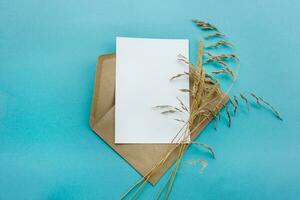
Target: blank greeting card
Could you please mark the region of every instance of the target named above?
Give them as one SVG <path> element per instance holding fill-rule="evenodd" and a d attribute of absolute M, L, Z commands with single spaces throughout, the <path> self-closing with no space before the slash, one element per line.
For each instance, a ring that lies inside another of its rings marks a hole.
<path fill-rule="evenodd" d="M 188 58 L 189 52 L 189 41 L 185 39 L 159 39 L 137 38 L 117 37 L 116 42 L 116 79 L 115 102 L 115 143 L 169 143 L 174 142 L 177 134 L 183 124 L 173 119 L 176 118 L 185 118 L 186 121 L 189 116 L 160 114 L 161 111 L 153 108 L 158 105 L 178 105 L 177 96 L 189 108 L 189 93 L 179 92 L 179 89 L 189 89 L 189 81 L 188 77 L 183 77 L 175 81 L 170 81 L 170 77 L 188 70 L 188 65 L 177 61 L 178 55 L 180 54 Z"/>

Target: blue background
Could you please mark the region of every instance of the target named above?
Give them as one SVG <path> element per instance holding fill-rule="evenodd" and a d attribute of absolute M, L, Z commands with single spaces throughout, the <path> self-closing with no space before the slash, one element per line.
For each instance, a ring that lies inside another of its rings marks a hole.
<path fill-rule="evenodd" d="M 200 149 L 192 147 L 188 150 L 171 194 L 170 199 L 300 199 L 300 193 L 299 96 L 299 78 L 300 30 L 299 17 L 300 1 L 259 0 L 245 1 L 232 0 L 226 1 L 179 0 L 117 1 L 108 0 L 96 1 L 79 0 L 75 1 L 61 0 L 44 1 L 30 0 L 26 1 L 0 0 L 0 199 L 116 199 L 140 178 L 137 172 L 132 168 L 91 131 L 88 125 L 97 56 L 115 51 L 115 36 L 122 36 L 172 38 L 189 38 L 191 45 L 191 57 L 195 58 L 196 42 L 203 33 L 190 22 L 195 18 L 203 19 L 217 25 L 235 43 L 242 62 L 240 77 L 232 93 L 253 91 L 271 101 L 282 113 L 284 121 L 280 122 L 268 110 L 253 108 L 248 114 L 243 106 L 234 119 L 232 128 L 228 128 L 223 120 L 216 132 L 210 125 L 198 139 L 212 146 L 218 155 L 216 161 Z M 187 159 L 208 159 L 209 165 L 202 175 L 198 174 L 199 167 L 186 164 Z M 165 181 L 161 181 L 154 187 L 148 184 L 142 198 L 152 199 Z"/>

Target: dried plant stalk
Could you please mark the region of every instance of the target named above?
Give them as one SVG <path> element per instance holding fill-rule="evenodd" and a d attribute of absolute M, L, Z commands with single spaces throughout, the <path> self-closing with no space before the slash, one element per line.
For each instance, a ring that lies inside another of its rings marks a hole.
<path fill-rule="evenodd" d="M 240 95 L 240 96 L 245 102 L 247 106 L 248 112 L 250 109 L 248 100 L 245 95 L 241 94 Z"/>
<path fill-rule="evenodd" d="M 230 60 L 234 60 L 238 62 L 240 61 L 238 56 L 235 54 L 221 54 L 219 55 L 210 55 L 210 57 L 206 59 L 206 63 L 213 62 L 223 61 Z"/>
<path fill-rule="evenodd" d="M 133 194 L 133 200 L 139 197 L 140 193 L 149 179 L 155 172 L 158 168 L 164 164 L 175 150 L 178 150 L 178 155 L 174 166 L 165 183 L 159 192 L 157 198 L 158 200 L 165 192 L 164 199 L 168 199 L 170 193 L 172 189 L 183 156 L 190 143 L 204 148 L 210 152 L 213 158 L 215 158 L 215 152 L 209 145 L 193 141 L 189 141 L 190 136 L 194 133 L 205 120 L 212 118 L 215 120 L 215 127 L 216 129 L 216 124 L 220 119 L 220 114 L 218 108 L 223 106 L 222 103 L 231 89 L 238 75 L 238 71 L 234 72 L 225 62 L 228 60 L 235 60 L 239 67 L 239 57 L 235 54 L 226 54 L 214 55 L 208 51 L 203 51 L 203 44 L 200 39 L 198 49 L 198 57 L 197 64 L 195 65 L 189 62 L 187 58 L 181 55 L 178 56 L 178 61 L 185 63 L 189 66 L 189 72 L 178 74 L 170 78 L 171 81 L 183 76 L 188 75 L 192 84 L 191 85 L 190 89 L 178 89 L 182 92 L 188 92 L 191 97 L 191 104 L 189 110 L 182 101 L 176 96 L 179 106 L 162 105 L 153 107 L 159 109 L 163 109 L 162 114 L 182 113 L 189 114 L 189 118 L 188 121 L 176 118 L 174 120 L 184 124 L 172 141 L 176 144 L 169 150 L 163 158 L 159 161 L 135 184 L 120 198 L 122 199 L 135 190 Z M 208 56 L 204 64 L 207 63 L 216 63 L 224 67 L 220 70 L 212 72 L 214 74 L 229 74 L 232 78 L 232 82 L 225 93 L 221 91 L 219 82 L 214 76 L 207 74 L 203 68 L 202 54 Z M 222 38 L 217 43 L 208 45 L 205 48 L 229 47 L 234 48 L 232 44 L 225 39 L 225 35 L 220 32 L 214 25 L 200 20 L 194 20 L 195 24 L 205 31 L 214 31 L 205 37 L 205 39 L 216 38 Z M 267 101 L 251 92 L 251 96 L 256 100 L 257 105 L 264 105 L 268 108 L 280 119 L 282 119 L 278 111 Z M 229 98 L 229 103 L 233 108 L 235 117 L 239 103 L 238 96 L 233 96 L 233 99 Z M 231 114 L 228 105 L 225 105 L 225 111 L 227 116 L 228 125 L 230 128 L 232 121 Z M 246 103 L 249 111 L 249 102 L 245 94 L 239 94 L 240 98 Z M 207 165 L 207 161 L 199 161 L 203 166 L 204 169 Z M 207 107 L 213 103 L 215 103 L 213 108 L 209 108 Z"/>
<path fill-rule="evenodd" d="M 210 48 L 214 48 L 223 46 L 228 47 L 234 48 L 233 44 L 225 40 L 221 40 L 217 42 L 216 43 L 205 46 L 205 48 L 208 48 L 206 49 Z"/>
<path fill-rule="evenodd" d="M 228 121 L 228 126 L 231 127 L 231 117 L 230 112 L 228 106 L 225 106 L 226 110 L 227 117 Z"/>
<path fill-rule="evenodd" d="M 218 38 L 227 37 L 225 35 L 219 32 L 214 32 L 216 33 L 208 34 L 205 38 L 205 39 Z"/>
<path fill-rule="evenodd" d="M 216 158 L 215 154 L 216 156 L 215 152 L 212 147 L 207 144 L 201 143 L 194 141 L 189 142 L 192 144 L 198 145 L 196 146 L 200 146 L 208 150 L 211 154 L 214 159 Z"/>
<path fill-rule="evenodd" d="M 170 80 L 173 80 L 183 76 L 189 75 L 189 73 L 187 72 L 183 72 L 185 73 L 178 74 L 170 78 Z"/>
<path fill-rule="evenodd" d="M 201 20 L 193 20 L 196 24 L 197 26 L 201 27 L 202 30 L 210 30 L 215 31 L 219 32 L 218 31 L 217 27 L 209 23 L 205 22 Z"/>
<path fill-rule="evenodd" d="M 211 73 L 216 74 L 227 74 L 234 80 L 236 77 L 233 71 L 234 70 L 232 70 L 228 67 L 225 68 L 217 71 L 214 71 Z"/>
<path fill-rule="evenodd" d="M 265 105 L 265 107 L 269 108 L 278 119 L 283 120 L 283 119 L 280 114 L 269 102 L 265 100 L 261 97 L 260 97 L 253 93 L 251 93 L 251 97 L 252 96 L 255 98 L 257 105 Z"/>

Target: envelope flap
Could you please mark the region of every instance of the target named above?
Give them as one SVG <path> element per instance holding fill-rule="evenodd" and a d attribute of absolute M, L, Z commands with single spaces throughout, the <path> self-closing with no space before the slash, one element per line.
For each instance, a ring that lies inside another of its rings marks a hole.
<path fill-rule="evenodd" d="M 95 124 L 97 122 L 114 106 L 115 102 L 115 67 L 103 67 L 106 66 L 115 66 L 115 54 L 106 54 L 108 55 L 103 55 L 99 56 L 97 66 L 96 72 L 96 76 L 94 88 L 94 93 L 92 103 L 92 108 L 90 116 L 90 124 L 92 128 Z"/>

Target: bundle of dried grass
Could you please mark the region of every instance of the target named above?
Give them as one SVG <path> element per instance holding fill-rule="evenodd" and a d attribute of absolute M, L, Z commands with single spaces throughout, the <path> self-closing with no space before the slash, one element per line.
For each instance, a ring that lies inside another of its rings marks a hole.
<path fill-rule="evenodd" d="M 217 127 L 217 123 L 220 119 L 220 112 L 218 109 L 219 106 L 225 106 L 225 110 L 229 128 L 232 122 L 232 117 L 236 115 L 237 109 L 241 99 L 246 105 L 248 110 L 251 108 L 246 94 L 234 95 L 231 99 L 228 95 L 237 77 L 240 63 L 239 57 L 235 53 L 215 55 L 206 50 L 213 48 L 226 47 L 234 47 L 224 34 L 220 32 L 218 28 L 212 24 L 199 20 L 193 20 L 202 30 L 211 32 L 204 38 L 209 41 L 211 38 L 220 39 L 216 43 L 207 45 L 204 48 L 202 40 L 199 41 L 198 54 L 198 59 L 196 65 L 188 61 L 184 56 L 180 55 L 178 56 L 178 60 L 189 65 L 189 72 L 178 73 L 169 79 L 173 81 L 184 76 L 189 76 L 192 85 L 191 89 L 179 89 L 180 92 L 190 92 L 191 102 L 190 108 L 187 108 L 181 100 L 177 97 L 178 105 L 174 106 L 170 105 L 160 105 L 153 107 L 162 110 L 160 114 L 170 114 L 174 113 L 189 114 L 188 122 L 177 118 L 175 120 L 183 124 L 173 141 L 176 145 L 168 151 L 164 157 L 151 168 L 148 173 L 129 189 L 120 199 L 127 197 L 132 193 L 131 199 L 137 199 L 149 179 L 158 167 L 164 164 L 174 150 L 179 149 L 176 161 L 165 183 L 157 195 L 156 199 L 165 198 L 163 199 L 168 199 L 170 193 L 184 154 L 189 145 L 193 144 L 203 148 L 210 152 L 213 158 L 215 158 L 215 152 L 209 145 L 189 140 L 190 136 L 194 133 L 202 122 L 213 117 L 215 124 L 215 130 Z M 249 94 L 255 100 L 257 105 L 269 108 L 278 119 L 282 120 L 282 118 L 278 111 L 267 101 L 253 93 Z M 215 75 L 222 74 L 229 75 L 233 80 L 226 91 L 222 91 L 220 88 L 220 82 Z M 209 74 L 204 69 L 202 64 L 213 63 L 218 64 L 223 68 L 217 71 L 213 71 Z M 192 164 L 199 163 L 203 166 L 200 168 L 201 173 L 207 165 L 207 161 L 199 159 L 191 162 Z M 237 71 L 234 71 L 226 62 L 233 59 L 237 64 Z M 225 97 L 229 99 L 227 105 L 221 105 Z M 212 103 L 215 105 L 211 110 L 208 105 Z M 208 56 L 203 63 L 203 54 Z M 233 115 L 230 113 L 230 105 L 233 110 Z"/>

